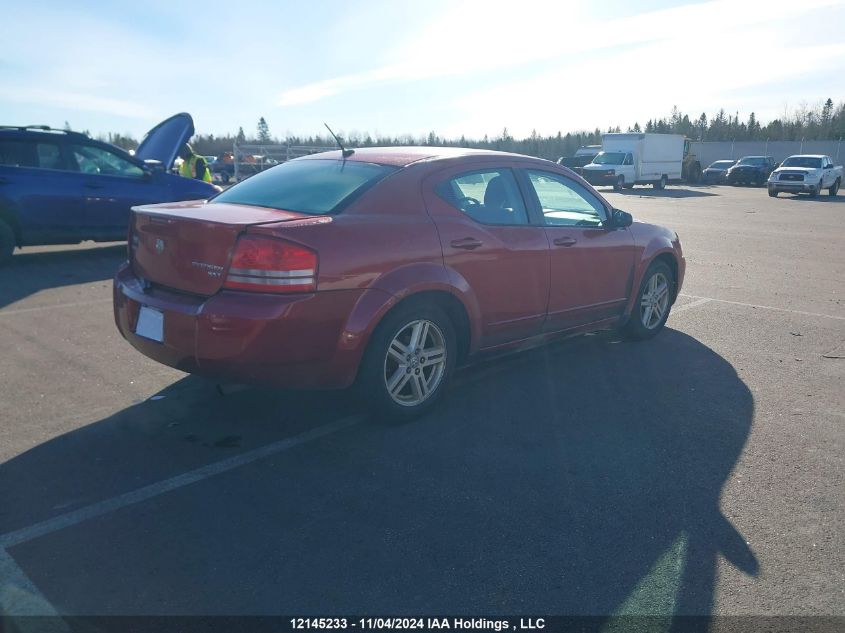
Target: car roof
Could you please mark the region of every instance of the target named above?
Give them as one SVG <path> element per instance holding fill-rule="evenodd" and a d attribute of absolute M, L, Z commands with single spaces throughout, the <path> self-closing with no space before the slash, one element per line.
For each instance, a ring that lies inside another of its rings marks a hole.
<path fill-rule="evenodd" d="M 50 139 L 65 138 L 82 139 L 91 140 L 85 133 L 51 128 L 44 126 L 0 126 L 0 135 L 15 137 L 32 137 Z"/>
<path fill-rule="evenodd" d="M 825 158 L 829 157 L 827 155 L 813 154 L 800 154 L 796 155 L 791 155 L 787 158 L 794 158 L 798 157 L 807 158 Z"/>
<path fill-rule="evenodd" d="M 347 157 L 347 161 L 366 162 L 390 166 L 404 167 L 416 162 L 449 159 L 470 156 L 488 156 L 528 158 L 535 158 L 519 154 L 487 150 L 452 147 L 406 146 L 397 147 L 381 147 L 355 148 L 354 153 Z M 318 159 L 339 160 L 343 158 L 340 149 L 301 157 L 294 160 L 309 160 Z"/>

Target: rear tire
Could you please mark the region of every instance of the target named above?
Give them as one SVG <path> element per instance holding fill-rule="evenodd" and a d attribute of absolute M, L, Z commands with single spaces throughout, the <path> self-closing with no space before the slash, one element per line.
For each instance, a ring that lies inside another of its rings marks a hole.
<path fill-rule="evenodd" d="M 432 409 L 441 398 L 455 365 L 458 347 L 454 325 L 444 311 L 436 305 L 430 305 L 412 300 L 406 305 L 401 305 L 387 315 L 377 327 L 368 345 L 356 383 L 357 394 L 363 403 L 386 422 L 401 423 L 420 416 Z"/>
<path fill-rule="evenodd" d="M 840 186 L 840 180 L 841 179 L 837 178 L 834 183 L 828 190 L 828 195 L 831 197 L 835 197 L 837 194 L 839 190 Z"/>
<path fill-rule="evenodd" d="M 644 340 L 654 337 L 662 330 L 668 318 L 674 299 L 675 278 L 667 263 L 658 261 L 651 264 L 643 278 L 628 322 L 623 331 L 626 337 L 632 340 Z"/>
<path fill-rule="evenodd" d="M 661 190 L 665 189 L 666 186 L 668 182 L 667 178 L 664 174 L 659 181 L 653 183 L 653 185 L 654 189 Z"/>
<path fill-rule="evenodd" d="M 12 258 L 13 252 L 16 245 L 15 235 L 11 227 L 5 222 L 0 219 L 0 266 L 9 263 Z"/>

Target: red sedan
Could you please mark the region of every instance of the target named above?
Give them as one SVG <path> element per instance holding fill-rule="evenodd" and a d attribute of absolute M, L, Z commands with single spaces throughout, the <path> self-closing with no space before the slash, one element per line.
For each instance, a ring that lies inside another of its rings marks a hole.
<path fill-rule="evenodd" d="M 514 154 L 456 149 L 403 147 L 358 149 L 348 157 L 334 151 L 293 160 L 254 176 L 207 201 L 136 207 L 131 218 L 127 263 L 117 272 L 114 284 L 114 315 L 121 334 L 143 354 L 172 367 L 225 380 L 300 388 L 344 388 L 356 384 L 378 408 L 400 418 L 417 414 L 435 404 L 454 368 L 483 352 L 524 344 L 554 335 L 622 327 L 634 339 L 649 339 L 661 330 L 682 284 L 686 264 L 677 234 L 663 227 L 632 222 L 631 215 L 613 208 L 578 175 L 552 162 Z"/>

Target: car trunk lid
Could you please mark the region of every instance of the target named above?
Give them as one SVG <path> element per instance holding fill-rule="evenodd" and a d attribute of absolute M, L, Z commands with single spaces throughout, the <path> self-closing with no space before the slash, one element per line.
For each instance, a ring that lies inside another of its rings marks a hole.
<path fill-rule="evenodd" d="M 195 201 L 134 207 L 130 227 L 130 257 L 134 272 L 151 283 L 186 292 L 208 296 L 217 292 L 223 284 L 237 239 L 251 226 L 281 223 L 308 218 L 313 220 L 314 216 L 295 212 L 235 204 Z"/>

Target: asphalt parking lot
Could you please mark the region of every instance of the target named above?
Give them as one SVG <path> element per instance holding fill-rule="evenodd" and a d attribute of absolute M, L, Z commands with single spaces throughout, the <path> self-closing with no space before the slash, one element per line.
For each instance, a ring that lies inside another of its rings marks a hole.
<path fill-rule="evenodd" d="M 20 251 L 0 278 L 0 605 L 17 614 L 418 614 L 423 613 L 845 615 L 845 198 L 769 197 L 764 188 L 676 187 L 603 193 L 619 208 L 679 231 L 688 261 L 686 284 L 664 333 L 649 343 L 623 343 L 610 333 L 584 337 L 463 370 L 438 411 L 414 423 L 394 427 L 368 419 L 344 394 L 294 393 L 252 389 L 218 391 L 215 385 L 156 364 L 133 350 L 115 330 L 111 310 L 111 275 L 124 257 L 124 245 L 33 248 Z"/>

